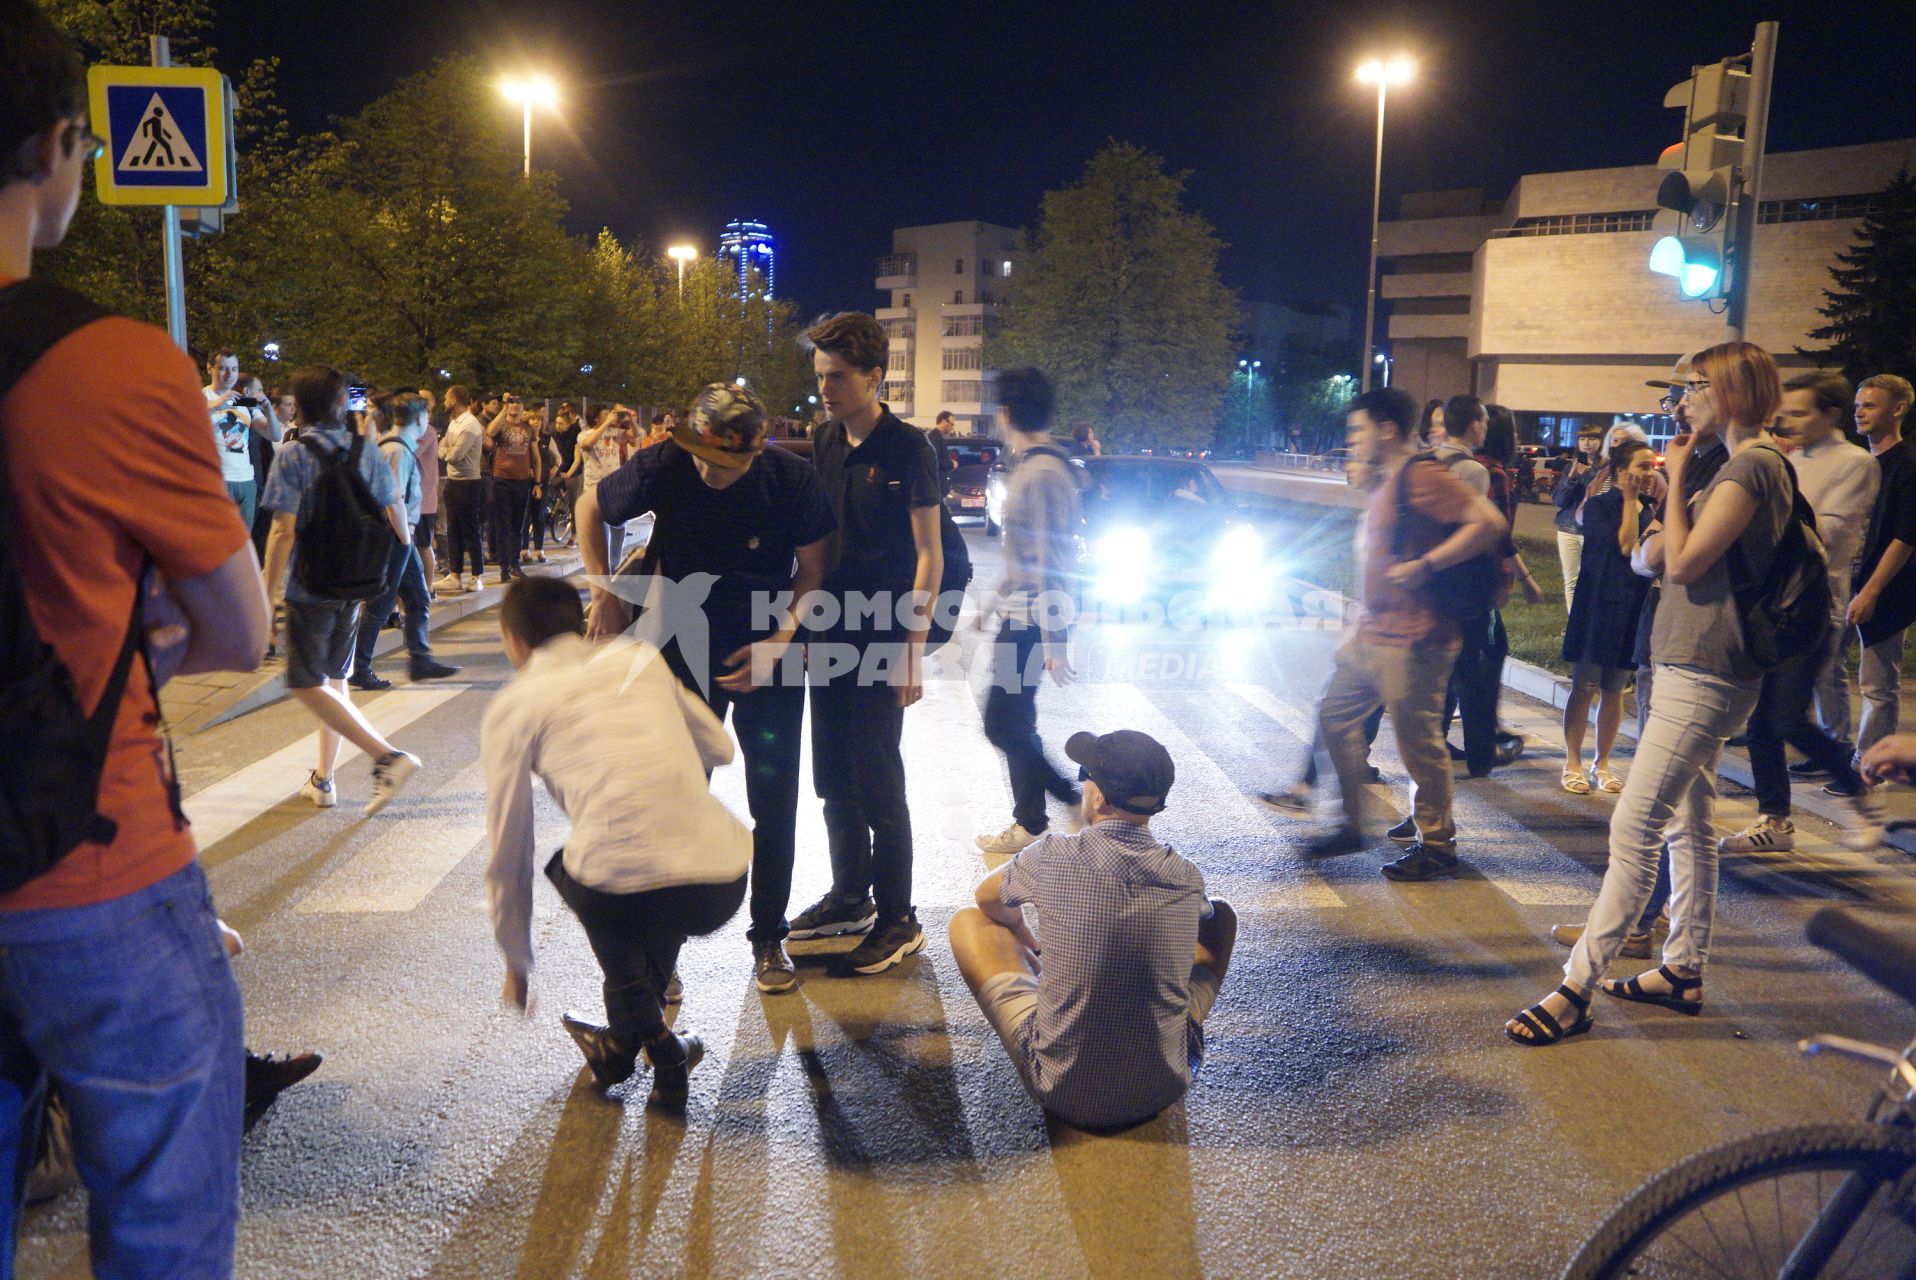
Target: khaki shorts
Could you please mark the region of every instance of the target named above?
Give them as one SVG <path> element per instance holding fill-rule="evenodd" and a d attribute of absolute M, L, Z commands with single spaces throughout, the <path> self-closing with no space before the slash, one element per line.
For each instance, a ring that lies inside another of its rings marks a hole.
<path fill-rule="evenodd" d="M 1018 1031 L 1035 1013 L 1038 1001 L 1039 979 L 1028 972 L 1008 972 L 994 975 L 979 990 L 978 1001 L 985 1016 L 1001 1040 L 1029 1089 L 1032 1083 L 1026 1073 L 1026 1057 L 1020 1042 Z M 1219 993 L 1220 979 L 1205 966 L 1193 965 L 1190 974 L 1190 1017 L 1192 1022 L 1201 1028 Z M 1192 1036 L 1193 1046 L 1202 1046 L 1201 1036 Z"/>

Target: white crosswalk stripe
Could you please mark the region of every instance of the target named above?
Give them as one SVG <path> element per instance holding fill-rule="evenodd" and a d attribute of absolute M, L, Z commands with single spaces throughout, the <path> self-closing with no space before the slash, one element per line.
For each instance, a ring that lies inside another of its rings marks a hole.
<path fill-rule="evenodd" d="M 185 799 L 183 805 L 200 851 L 205 852 L 297 791 L 317 761 L 318 733 L 314 732 Z M 406 686 L 391 691 L 363 706 L 364 713 L 381 735 L 388 738 L 465 690 L 461 687 L 427 687 Z M 339 761 L 343 766 L 363 754 L 349 743 L 343 745 Z"/>
<path fill-rule="evenodd" d="M 389 913 L 412 911 L 437 887 L 447 874 L 486 840 L 486 801 L 483 761 L 475 760 L 424 798 L 408 792 L 403 818 L 357 851 L 343 864 L 330 870 L 321 883 L 295 909 L 306 914 L 346 912 Z"/>

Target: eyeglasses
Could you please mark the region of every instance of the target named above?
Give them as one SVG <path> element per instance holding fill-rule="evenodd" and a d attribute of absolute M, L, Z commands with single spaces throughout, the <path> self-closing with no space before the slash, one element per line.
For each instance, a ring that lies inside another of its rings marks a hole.
<path fill-rule="evenodd" d="M 82 149 L 82 158 L 88 162 L 94 161 L 104 154 L 107 146 L 106 141 L 92 132 L 89 123 L 75 122 L 68 126 L 66 137 L 78 139 Z"/>
<path fill-rule="evenodd" d="M 1687 393 L 1692 394 L 1701 390 L 1709 388 L 1711 384 L 1708 380 L 1696 379 L 1691 379 L 1685 384 Z"/>
<path fill-rule="evenodd" d="M 1658 403 L 1660 408 L 1665 412 L 1672 412 L 1683 397 L 1683 393 L 1675 388 L 1665 393 Z"/>

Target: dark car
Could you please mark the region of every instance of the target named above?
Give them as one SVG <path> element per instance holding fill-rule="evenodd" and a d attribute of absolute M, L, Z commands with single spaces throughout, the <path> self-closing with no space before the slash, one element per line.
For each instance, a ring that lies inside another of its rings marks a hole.
<path fill-rule="evenodd" d="M 1283 570 L 1234 498 L 1204 462 L 1174 458 L 1105 456 L 1083 459 L 1085 482 L 1082 494 L 1086 558 L 1083 569 L 1087 602 L 1122 606 L 1148 599 L 1186 603 L 1203 616 L 1261 610 L 1275 588 Z"/>
<path fill-rule="evenodd" d="M 773 447 L 777 447 L 809 460 L 813 457 L 813 440 L 806 437 L 770 437 L 767 443 Z"/>
<path fill-rule="evenodd" d="M 957 437 L 947 443 L 956 467 L 948 477 L 946 505 L 954 517 L 976 517 L 986 520 L 988 534 L 996 535 L 998 530 L 987 509 L 988 481 L 993 468 L 999 466 L 1003 450 L 1002 443 L 987 437 L 978 438 Z"/>

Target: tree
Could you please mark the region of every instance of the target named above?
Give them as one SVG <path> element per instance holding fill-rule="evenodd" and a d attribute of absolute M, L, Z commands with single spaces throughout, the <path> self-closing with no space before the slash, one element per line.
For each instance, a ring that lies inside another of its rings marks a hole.
<path fill-rule="evenodd" d="M 1222 246 L 1207 220 L 1182 208 L 1185 175 L 1167 173 L 1160 157 L 1113 140 L 1091 159 L 1077 185 L 1045 195 L 1036 232 L 1026 238 L 1023 261 L 1013 278 L 1003 328 L 985 355 L 988 366 L 1034 364 L 1048 371 L 1059 387 L 1059 419 L 1090 418 L 1106 441 L 1123 446 L 1202 446 L 1210 442 L 1235 360 L 1231 336 L 1238 323 L 1238 299 L 1217 277 L 1217 259 Z"/>
<path fill-rule="evenodd" d="M 1819 349 L 1797 348 L 1799 354 L 1840 369 L 1853 383 L 1885 371 L 1916 377 L 1916 182 L 1905 165 L 1876 200 L 1874 208 L 1865 216 L 1852 247 L 1837 254 L 1838 264 L 1830 270 L 1836 288 L 1823 292 L 1828 304 L 1818 310 L 1830 323 L 1811 331 L 1809 337 L 1829 344 Z"/>

